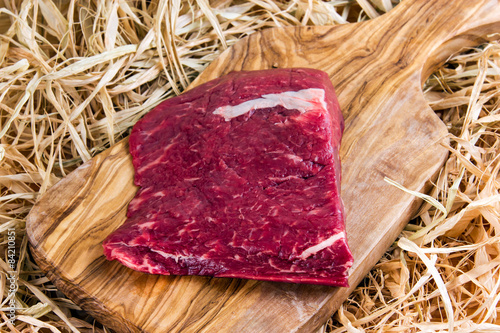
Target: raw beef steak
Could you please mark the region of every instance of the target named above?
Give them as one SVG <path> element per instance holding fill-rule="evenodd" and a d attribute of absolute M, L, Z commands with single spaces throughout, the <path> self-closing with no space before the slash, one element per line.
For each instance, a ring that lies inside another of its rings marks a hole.
<path fill-rule="evenodd" d="M 326 73 L 310 69 L 274 69 L 265 71 L 235 72 L 197 87 L 179 96 L 163 102 L 135 125 L 130 136 L 130 150 L 135 170 L 135 182 L 140 188 L 128 208 L 127 221 L 104 241 L 104 252 L 108 259 L 115 259 L 133 269 L 154 274 L 177 275 L 203 275 L 342 286 L 347 286 L 347 272 L 353 261 L 346 240 L 342 202 L 340 196 L 340 165 L 338 153 L 343 127 L 343 120 L 332 85 Z"/>

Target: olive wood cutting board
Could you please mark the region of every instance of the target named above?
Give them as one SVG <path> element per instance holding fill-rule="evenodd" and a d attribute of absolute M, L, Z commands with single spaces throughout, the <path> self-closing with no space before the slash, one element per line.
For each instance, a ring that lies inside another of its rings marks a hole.
<path fill-rule="evenodd" d="M 103 257 L 102 241 L 125 220 L 127 205 L 137 191 L 132 182 L 134 173 L 126 139 L 122 141 L 85 163 L 54 186 L 39 201 L 28 216 L 27 229 L 33 255 L 41 268 L 60 290 L 100 321 L 120 332 L 311 332 L 323 324 L 348 296 L 394 241 L 417 208 L 419 201 L 384 181 L 385 176 L 414 191 L 423 191 L 442 165 L 447 153 L 441 144 L 448 134 L 446 127 L 427 105 L 422 92 L 422 83 L 453 51 L 479 43 L 489 34 L 500 30 L 500 4 L 498 0 L 405 0 L 389 13 L 367 22 L 337 26 L 273 28 L 250 35 L 227 50 L 198 77 L 191 87 L 234 70 L 249 70 L 279 67 L 308 67 L 320 69 L 328 73 L 336 89 L 346 123 L 341 149 L 342 171 L 342 195 L 345 206 L 348 241 L 355 259 L 350 275 L 350 288 L 343 288 L 222 278 L 158 276 L 135 272 L 115 262 L 109 262 Z"/>

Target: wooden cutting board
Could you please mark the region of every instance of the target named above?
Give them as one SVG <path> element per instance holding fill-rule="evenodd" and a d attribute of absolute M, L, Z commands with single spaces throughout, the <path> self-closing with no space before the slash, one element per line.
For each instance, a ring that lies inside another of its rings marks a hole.
<path fill-rule="evenodd" d="M 496 0 L 405 0 L 389 13 L 371 21 L 334 27 L 294 27 L 269 29 L 252 35 L 240 41 L 214 61 L 191 86 L 196 85 L 234 70 L 247 70 L 277 67 L 311 67 L 327 71 L 336 89 L 346 122 L 346 129 L 341 148 L 342 170 L 342 196 L 346 207 L 348 240 L 355 259 L 350 275 L 351 288 L 343 288 L 253 281 L 224 278 L 155 276 L 136 272 L 104 258 L 101 244 L 105 237 L 124 222 L 127 205 L 134 195 L 133 170 L 126 140 L 101 153 L 59 182 L 39 200 L 28 217 L 27 226 L 32 252 L 41 268 L 60 290 L 103 323 L 121 332 L 311 332 L 326 321 L 394 241 L 419 204 L 413 198 L 385 182 L 384 177 L 392 179 L 413 190 L 422 191 L 441 166 L 447 153 L 440 143 L 447 137 L 447 129 L 428 106 L 421 91 L 422 83 L 435 67 L 457 49 L 477 43 L 490 32 L 500 31 L 500 3 Z"/>

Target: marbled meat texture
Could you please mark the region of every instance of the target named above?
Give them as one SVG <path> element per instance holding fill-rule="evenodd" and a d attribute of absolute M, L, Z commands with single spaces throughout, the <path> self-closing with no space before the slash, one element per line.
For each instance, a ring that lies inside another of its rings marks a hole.
<path fill-rule="evenodd" d="M 343 120 L 333 87 L 326 73 L 310 69 L 274 69 L 265 71 L 235 72 L 204 84 L 162 103 L 135 125 L 130 136 L 130 150 L 135 170 L 135 182 L 140 188 L 128 208 L 127 221 L 107 238 L 104 244 L 105 255 L 133 269 L 154 274 L 177 275 L 201 275 L 342 286 L 348 286 L 347 273 L 353 261 L 346 239 L 342 202 L 340 196 L 340 176 L 339 147 L 343 130 Z"/>

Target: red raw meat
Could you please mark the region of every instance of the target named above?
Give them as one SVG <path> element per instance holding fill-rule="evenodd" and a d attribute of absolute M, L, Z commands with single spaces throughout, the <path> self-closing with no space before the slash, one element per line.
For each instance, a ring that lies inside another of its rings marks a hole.
<path fill-rule="evenodd" d="M 343 206 L 340 196 L 340 174 L 339 149 L 344 123 L 333 87 L 326 73 L 311 69 L 273 69 L 264 71 L 234 72 L 204 84 L 162 103 L 136 124 L 130 136 L 130 150 L 135 170 L 135 182 L 140 188 L 128 207 L 127 221 L 104 241 L 104 252 L 108 259 L 115 259 L 133 269 L 154 274 L 177 275 L 201 275 L 342 286 L 348 286 L 347 274 L 353 260 L 346 241 Z"/>

